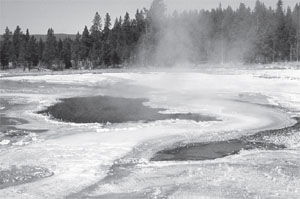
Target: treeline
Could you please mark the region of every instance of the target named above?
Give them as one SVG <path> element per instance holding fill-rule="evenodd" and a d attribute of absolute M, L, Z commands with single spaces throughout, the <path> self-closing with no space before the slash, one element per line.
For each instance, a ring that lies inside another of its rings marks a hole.
<path fill-rule="evenodd" d="M 37 65 L 58 70 L 65 68 L 80 68 L 82 67 L 89 68 L 115 66 L 129 62 L 133 56 L 133 52 L 137 45 L 139 39 L 145 30 L 145 12 L 137 10 L 135 18 L 131 20 L 128 13 L 125 14 L 124 18 L 120 17 L 115 20 L 113 27 L 111 27 L 111 18 L 107 12 L 102 26 L 102 19 L 98 13 L 95 14 L 92 25 L 89 30 L 86 25 L 81 35 L 79 32 L 74 39 L 67 38 L 62 40 L 56 39 L 53 28 L 48 29 L 47 36 L 44 42 L 41 38 L 38 42 L 34 36 L 30 36 L 28 28 L 25 35 L 18 25 L 13 34 L 7 27 L 1 41 L 1 66 L 4 69 L 11 65 L 11 67 L 28 67 L 29 69 Z"/>
<path fill-rule="evenodd" d="M 284 10 L 283 2 L 279 0 L 274 8 L 265 6 L 262 2 L 257 1 L 253 10 L 242 3 L 238 8 L 234 10 L 230 6 L 225 9 L 220 4 L 218 8 L 209 11 L 205 10 L 198 10 L 180 13 L 175 12 L 170 16 L 164 16 L 164 6 L 162 0 L 158 0 L 152 6 L 148 13 L 147 17 L 150 18 L 150 23 L 147 27 L 146 34 L 142 39 L 147 44 L 140 48 L 139 53 L 145 54 L 141 57 L 143 63 L 159 65 L 161 63 L 164 65 L 172 65 L 175 63 L 188 62 L 197 64 L 207 62 L 225 63 L 228 62 L 264 63 L 299 60 L 300 52 L 300 48 L 299 44 L 300 38 L 300 3 L 296 4 L 293 8 L 288 7 Z"/>
<path fill-rule="evenodd" d="M 293 61 L 297 60 L 299 56 L 300 22 L 300 4 L 296 4 L 294 8 L 287 7 L 287 9 L 283 9 L 283 2 L 279 0 L 274 10 L 272 7 L 267 8 L 262 2 L 257 1 L 254 9 L 252 10 L 241 3 L 238 9 L 234 10 L 230 7 L 224 9 L 220 6 L 216 9 L 210 11 L 205 11 L 184 13 L 179 17 L 190 32 L 189 35 L 192 41 L 194 47 L 193 51 L 198 52 L 196 57 L 201 60 L 206 61 L 228 62 L 233 61 L 240 61 L 254 63 L 264 63 L 284 61 Z"/>
<path fill-rule="evenodd" d="M 201 10 L 179 13 L 175 12 L 171 15 L 166 15 L 166 8 L 163 0 L 154 0 L 150 9 L 138 10 L 132 19 L 127 12 L 124 17 L 116 18 L 112 25 L 111 16 L 107 13 L 103 18 L 96 12 L 91 28 L 85 26 L 83 32 L 77 34 L 75 39 L 57 39 L 52 28 L 48 29 L 46 40 L 37 41 L 35 37 L 30 35 L 27 29 L 25 35 L 19 26 L 12 32 L 7 28 L 2 36 L 0 52 L 2 69 L 19 67 L 30 68 L 38 66 L 51 69 L 80 68 L 116 67 L 134 63 L 141 65 L 172 65 L 178 61 L 195 63 L 240 61 L 252 63 L 263 63 L 283 61 L 295 61 L 299 59 L 300 19 L 300 4 L 296 4 L 294 8 L 284 9 L 282 1 L 278 1 L 275 9 L 266 6 L 258 0 L 253 11 L 242 3 L 235 11 L 230 7 L 225 9 L 220 6 L 216 9 L 209 10 Z"/>

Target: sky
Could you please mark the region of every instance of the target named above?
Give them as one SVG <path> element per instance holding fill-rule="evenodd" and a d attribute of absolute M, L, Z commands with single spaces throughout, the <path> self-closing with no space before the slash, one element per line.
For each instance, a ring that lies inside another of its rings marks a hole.
<path fill-rule="evenodd" d="M 108 12 L 112 17 L 112 19 L 121 15 L 123 16 L 127 10 L 133 18 L 136 9 L 149 8 L 152 0 L 0 0 L 0 34 L 4 32 L 6 26 L 8 26 L 12 32 L 18 24 L 24 32 L 28 28 L 31 34 L 46 34 L 48 28 L 53 28 L 56 33 L 63 33 L 74 34 L 78 31 L 82 31 L 85 25 L 89 27 L 91 26 L 91 22 L 97 10 L 102 17 Z M 255 5 L 255 0 L 165 0 L 169 14 L 176 10 L 181 11 L 185 10 L 206 9 L 216 8 L 220 2 L 224 8 L 230 5 L 235 9 L 242 2 L 251 7 Z M 298 0 L 283 0 L 285 6 L 293 6 L 300 1 Z M 277 1 L 278 0 L 260 0 L 268 6 L 275 6 Z"/>

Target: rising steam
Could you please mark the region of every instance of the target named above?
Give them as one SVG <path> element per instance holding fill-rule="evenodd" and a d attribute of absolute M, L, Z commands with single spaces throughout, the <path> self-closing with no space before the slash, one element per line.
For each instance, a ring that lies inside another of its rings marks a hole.
<path fill-rule="evenodd" d="M 246 13 L 240 21 L 236 21 L 236 27 L 232 22 L 232 16 L 223 16 L 224 11 L 228 13 L 234 12 L 230 7 L 224 10 L 220 7 L 211 11 L 199 10 L 201 11 L 185 11 L 179 14 L 176 10 L 172 15 L 166 15 L 166 7 L 163 0 L 154 0 L 147 14 L 147 22 L 146 33 L 142 36 L 139 47 L 137 51 L 138 55 L 138 63 L 143 65 L 166 66 L 170 66 L 179 65 L 185 63 L 199 64 L 204 63 L 244 62 L 246 54 L 250 54 L 254 46 L 253 43 L 256 38 L 255 31 L 252 26 L 246 25 L 252 23 L 247 18 L 248 9 L 242 4 L 240 10 Z M 233 24 L 233 26 L 226 25 Z"/>

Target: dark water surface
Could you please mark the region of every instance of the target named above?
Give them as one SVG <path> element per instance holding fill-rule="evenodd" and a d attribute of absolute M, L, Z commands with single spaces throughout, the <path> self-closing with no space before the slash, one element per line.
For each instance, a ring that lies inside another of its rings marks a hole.
<path fill-rule="evenodd" d="M 286 146 L 281 144 L 276 144 L 269 141 L 271 137 L 275 137 L 281 135 L 286 136 L 300 130 L 300 118 L 295 118 L 298 122 L 293 126 L 280 129 L 272 130 L 261 131 L 253 135 L 249 136 L 244 136 L 238 139 L 234 139 L 223 141 L 210 142 L 200 143 L 193 143 L 181 145 L 177 147 L 165 149 L 157 152 L 151 159 L 151 161 L 177 161 L 200 160 L 207 160 L 220 158 L 238 153 L 242 150 L 260 149 L 267 150 L 277 150 L 286 148 Z"/>
<path fill-rule="evenodd" d="M 153 108 L 143 105 L 143 103 L 148 101 L 146 99 L 136 98 L 124 98 L 105 96 L 96 96 L 94 97 L 77 97 L 73 98 L 61 99 L 61 102 L 49 107 L 45 110 L 37 112 L 41 114 L 46 114 L 51 116 L 55 118 L 66 122 L 85 123 L 116 123 L 135 122 L 140 121 L 149 122 L 159 120 L 176 119 L 200 121 L 216 121 L 217 119 L 213 117 L 201 115 L 199 114 L 189 113 L 163 114 L 158 112 L 163 111 L 166 109 Z"/>

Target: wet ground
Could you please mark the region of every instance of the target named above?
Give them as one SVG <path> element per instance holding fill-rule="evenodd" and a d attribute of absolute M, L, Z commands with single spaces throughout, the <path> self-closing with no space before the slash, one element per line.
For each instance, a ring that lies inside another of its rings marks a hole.
<path fill-rule="evenodd" d="M 8 169 L 1 169 L 0 172 L 0 189 L 3 189 L 7 187 L 19 185 L 21 184 L 33 182 L 39 180 L 43 178 L 49 177 L 53 175 L 53 172 L 50 171 L 46 168 L 39 167 L 25 166 L 19 167 L 13 166 Z"/>
<path fill-rule="evenodd" d="M 224 74 L 182 73 L 125 73 L 12 77 L 0 79 L 0 112 L 1 116 L 0 143 L 0 198 L 202 198 L 299 198 L 300 188 L 300 158 L 299 148 L 300 139 L 299 124 L 300 86 L 298 78 L 288 78 L 289 73 L 283 70 L 284 78 L 265 78 L 265 73 L 273 76 L 274 71 L 258 71 L 239 74 L 234 71 L 229 75 Z M 293 77 L 297 77 L 298 71 L 290 71 Z"/>
<path fill-rule="evenodd" d="M 36 139 L 36 134 L 39 134 L 44 132 L 48 130 L 42 129 L 24 129 L 16 127 L 18 125 L 26 124 L 30 123 L 26 120 L 21 118 L 12 117 L 8 117 L 4 114 L 0 114 L 0 149 L 4 147 L 15 145 L 22 145 L 26 143 L 29 143 Z"/>

